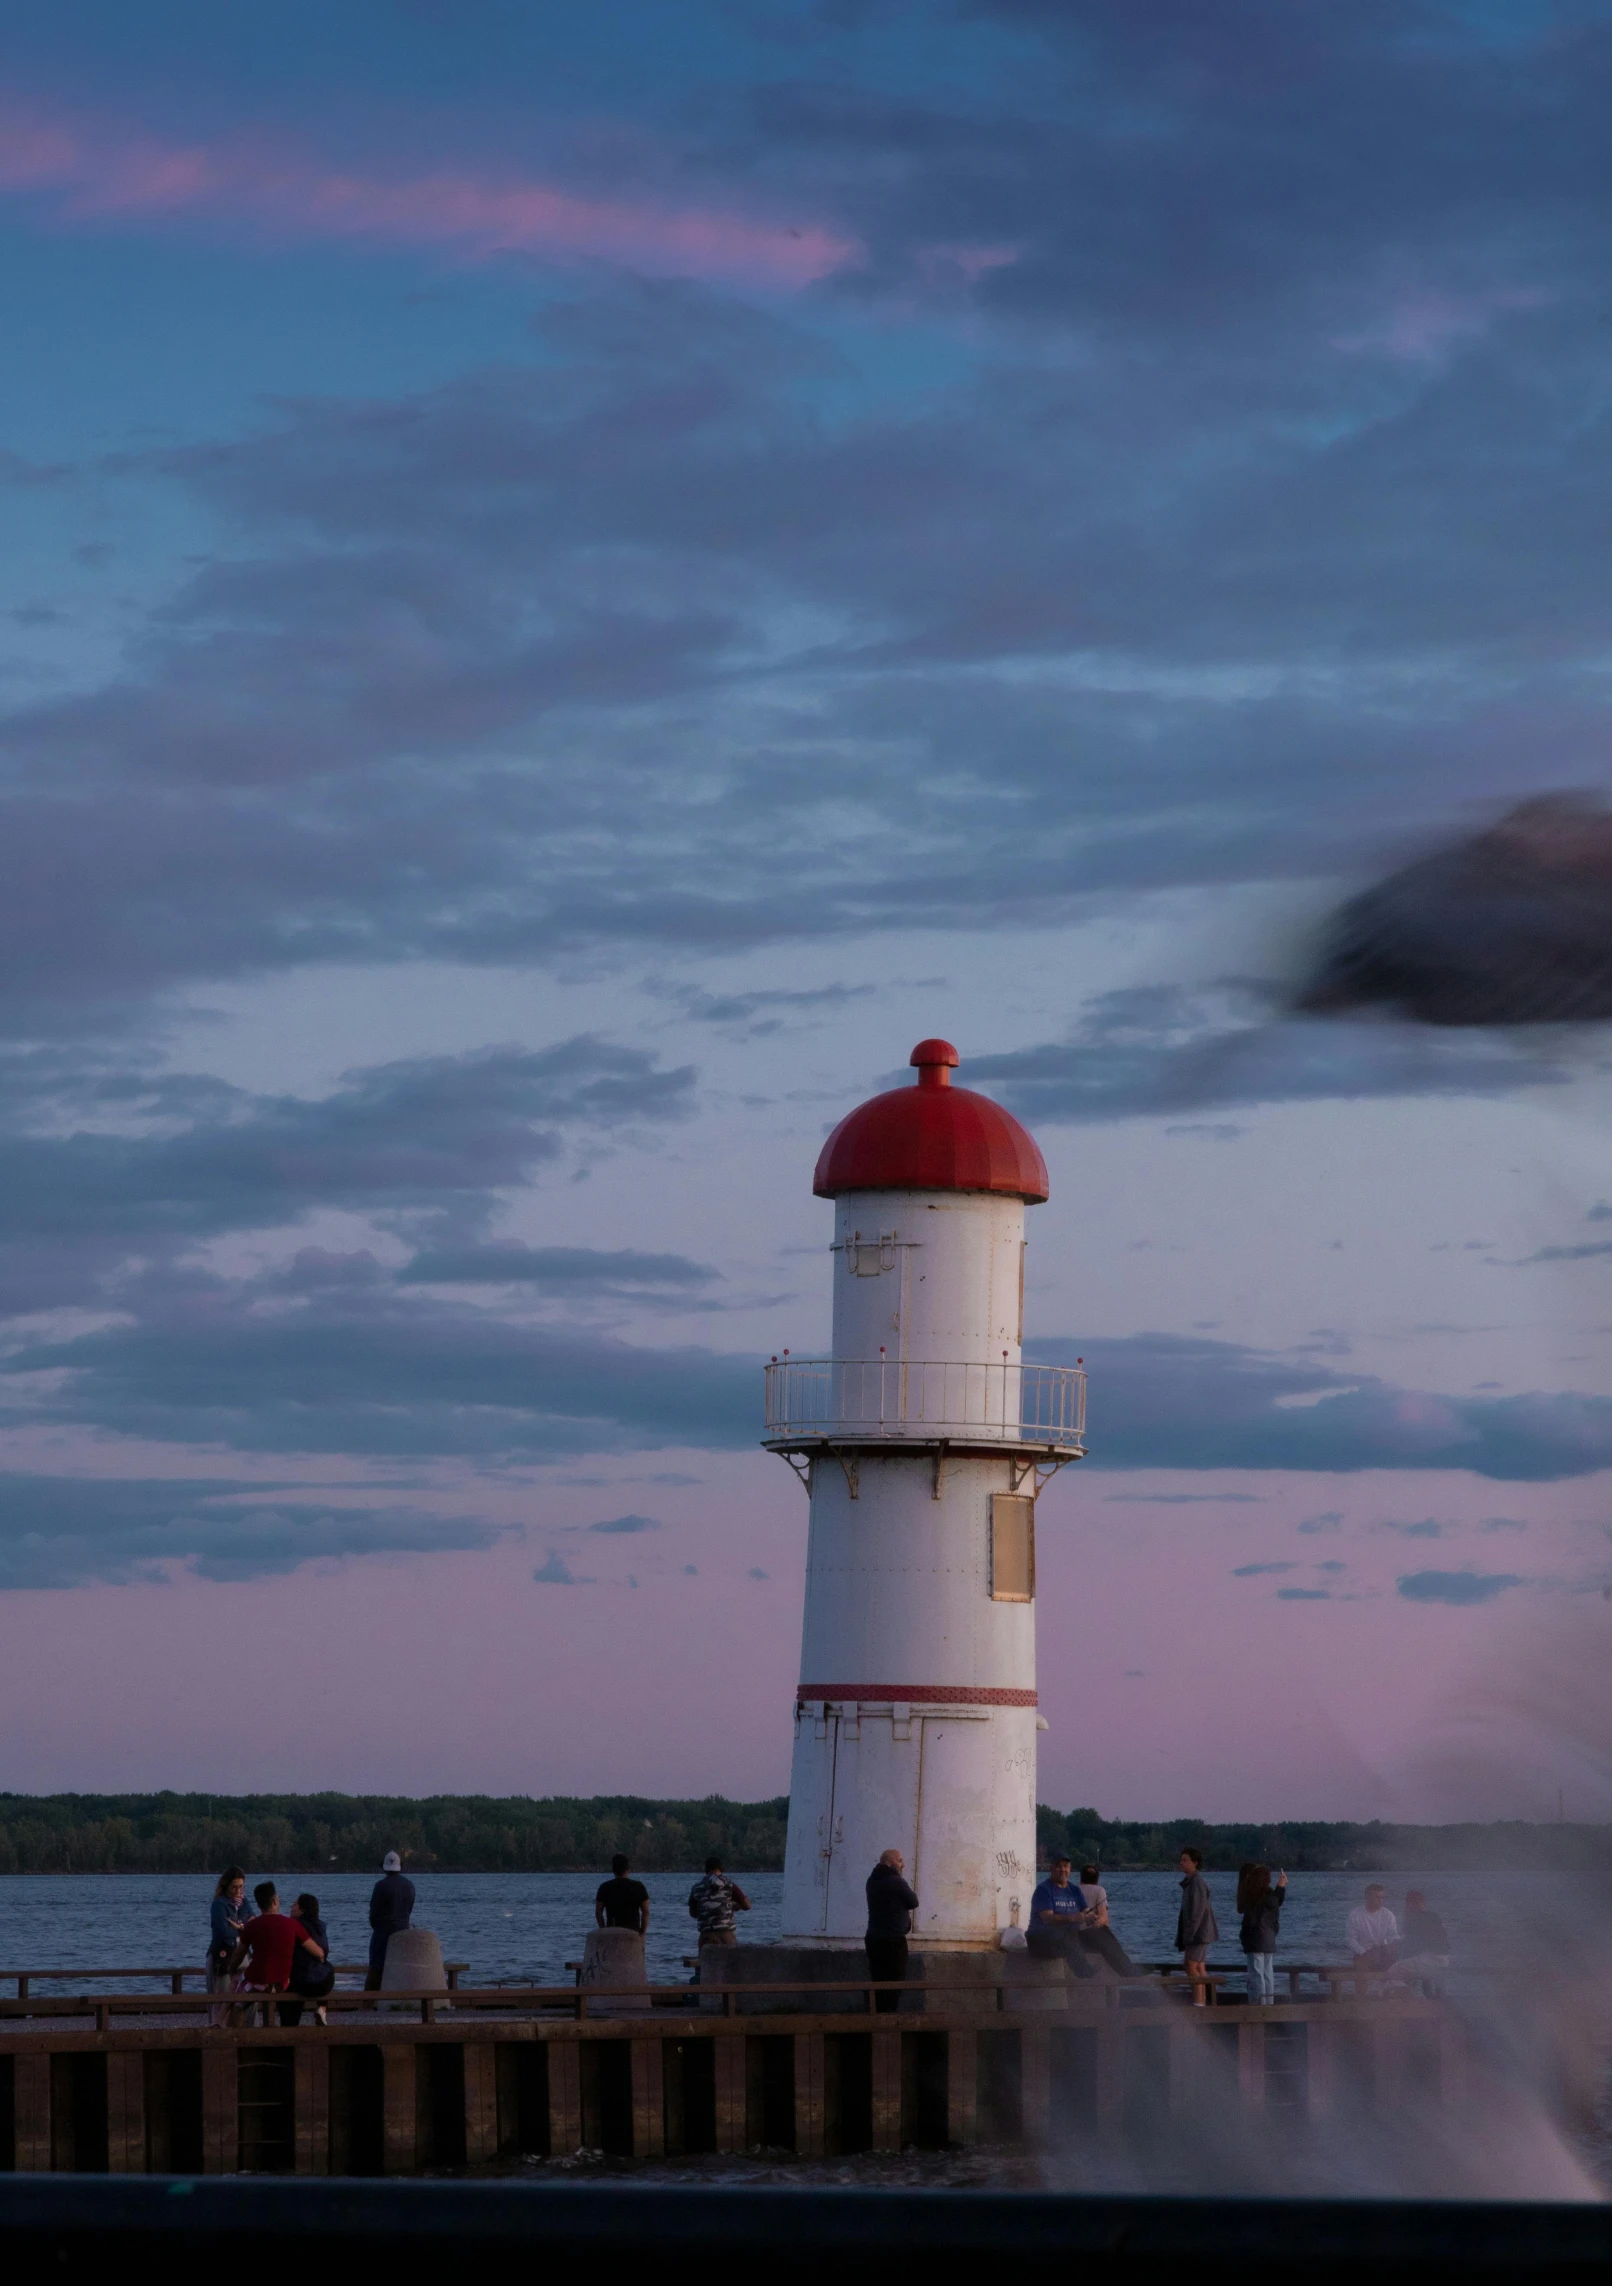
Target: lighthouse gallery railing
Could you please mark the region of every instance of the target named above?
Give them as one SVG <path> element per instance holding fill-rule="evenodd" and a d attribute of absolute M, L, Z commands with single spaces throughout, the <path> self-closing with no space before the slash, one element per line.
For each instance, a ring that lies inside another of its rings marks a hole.
<path fill-rule="evenodd" d="M 777 1444 L 822 1438 L 998 1441 L 1052 1445 L 1077 1454 L 1083 1450 L 1087 1379 L 1083 1369 L 986 1361 L 914 1361 L 881 1357 L 873 1360 L 785 1358 L 765 1367 L 766 1443 Z"/>

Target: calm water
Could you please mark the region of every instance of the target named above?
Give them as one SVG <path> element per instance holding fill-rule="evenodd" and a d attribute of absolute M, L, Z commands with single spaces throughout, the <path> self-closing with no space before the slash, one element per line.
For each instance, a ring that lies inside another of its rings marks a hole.
<path fill-rule="evenodd" d="M 0 1876 L 0 1969 L 200 1965 L 204 1954 L 212 1881 L 203 1875 Z M 436 1930 L 447 1959 L 467 1962 L 472 1983 L 516 1978 L 564 1983 L 566 1960 L 580 1957 L 600 1876 L 592 1874 L 424 1874 L 417 1879 L 416 1925 Z M 1577 1932 L 1587 1930 L 1602 1907 L 1607 1885 L 1599 1875 L 1482 1874 L 1385 1876 L 1391 1906 L 1400 1911 L 1406 1887 L 1421 1887 L 1452 1933 L 1457 1975 L 1463 1961 L 1495 1964 L 1537 1939 L 1543 1921 Z M 1277 1961 L 1341 1961 L 1344 1923 L 1364 1884 L 1356 1872 L 1293 1875 Z M 1171 1873 L 1117 1873 L 1108 1878 L 1111 1920 L 1124 1945 L 1140 1960 L 1165 1959 L 1173 1949 L 1179 1878 Z M 269 1869 L 286 1901 L 305 1887 L 318 1891 L 338 1961 L 364 1960 L 371 1876 L 318 1877 Z M 693 1952 L 695 1931 L 685 1902 L 695 1874 L 650 1874 L 649 1968 L 658 1982 L 684 1979 L 683 1955 Z M 780 1935 L 781 1874 L 742 1874 L 754 1910 L 740 1919 L 742 1941 L 765 1942 Z M 1233 1874 L 1209 1877 L 1223 1937 L 1210 1961 L 1239 1968 Z"/>

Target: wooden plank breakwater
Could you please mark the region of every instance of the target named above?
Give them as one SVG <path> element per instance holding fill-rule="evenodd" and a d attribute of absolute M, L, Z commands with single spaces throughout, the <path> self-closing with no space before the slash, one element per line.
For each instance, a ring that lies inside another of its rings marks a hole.
<path fill-rule="evenodd" d="M 684 1988 L 636 1988 L 633 2013 L 579 2015 L 574 1992 L 377 1996 L 408 2015 L 345 2008 L 330 2024 L 209 2026 L 159 2001 L 145 2021 L 96 2030 L 55 2013 L 15 2020 L 0 2038 L 0 2166 L 26 2171 L 384 2175 L 595 2150 L 637 2160 L 765 2148 L 813 2158 L 986 2143 L 1036 2146 L 1062 2138 L 1114 2136 L 1228 2102 L 1249 2117 L 1323 2121 L 1345 2105 L 1383 2116 L 1459 2102 L 1468 2061 L 1462 2023 L 1443 2002 L 1412 1997 L 1308 2002 L 1255 2010 L 1091 2003 L 1074 1991 L 1066 2008 L 1020 2016 L 934 2009 L 885 2015 L 836 2010 L 758 2017 L 722 2014 Z"/>

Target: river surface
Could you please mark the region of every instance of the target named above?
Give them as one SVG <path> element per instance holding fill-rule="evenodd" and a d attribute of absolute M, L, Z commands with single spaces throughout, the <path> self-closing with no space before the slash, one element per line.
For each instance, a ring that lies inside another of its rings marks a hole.
<path fill-rule="evenodd" d="M 0 1970 L 199 1966 L 203 1960 L 213 1882 L 207 1875 L 0 1875 Z M 467 1963 L 469 1983 L 519 1979 L 551 1984 L 568 1981 L 564 1963 L 579 1958 L 592 1918 L 595 1873 L 418 1875 L 414 1924 L 436 1931 L 447 1960 Z M 1502 1966 L 1553 1929 L 1580 1934 L 1591 1928 L 1608 1888 L 1602 1875 L 1442 1874 L 1385 1876 L 1389 1904 L 1400 1911 L 1406 1889 L 1419 1887 L 1450 1929 L 1454 1954 L 1452 1989 L 1460 1990 L 1463 1968 Z M 1359 1873 L 1294 1874 L 1283 1918 L 1277 1965 L 1345 1960 L 1344 1923 L 1363 1888 Z M 1168 1871 L 1108 1875 L 1111 1925 L 1139 1961 L 1164 1960 L 1172 1955 L 1180 1879 Z M 364 1961 L 371 1877 L 253 1868 L 248 1883 L 273 1877 L 286 1904 L 304 1888 L 317 1892 L 338 1962 Z M 696 1934 L 686 1906 L 693 1872 L 645 1876 L 652 1901 L 647 1964 L 655 1981 L 685 1980 Z M 780 1936 L 782 1875 L 740 1873 L 754 1910 L 739 1917 L 742 1942 L 767 1942 Z M 1240 1970 L 1233 1874 L 1208 1877 L 1222 1934 L 1210 1963 Z"/>

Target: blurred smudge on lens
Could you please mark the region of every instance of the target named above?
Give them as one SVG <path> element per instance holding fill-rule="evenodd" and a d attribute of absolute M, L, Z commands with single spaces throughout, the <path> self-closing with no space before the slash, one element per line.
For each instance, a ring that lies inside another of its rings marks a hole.
<path fill-rule="evenodd" d="M 1612 814 L 1594 796 L 1559 792 L 1521 803 L 1484 831 L 1407 865 L 1344 904 L 1329 928 L 1320 957 L 1292 1004 L 1302 1013 L 1340 1014 L 1377 1009 L 1442 1027 L 1600 1022 L 1612 1019 Z"/>

